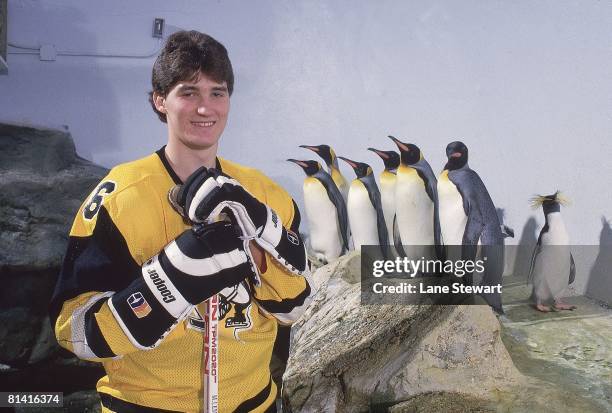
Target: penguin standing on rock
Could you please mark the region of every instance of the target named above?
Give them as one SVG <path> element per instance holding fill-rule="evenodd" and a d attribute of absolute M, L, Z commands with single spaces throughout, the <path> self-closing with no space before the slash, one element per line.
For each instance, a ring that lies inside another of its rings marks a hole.
<path fill-rule="evenodd" d="M 537 243 L 533 253 L 529 274 L 529 280 L 533 285 L 532 297 L 536 309 L 543 312 L 551 312 L 551 305 L 553 310 L 574 310 L 576 306 L 565 304 L 561 301 L 561 297 L 567 286 L 573 282 L 575 277 L 575 263 L 569 247 L 569 237 L 560 211 L 562 205 L 566 205 L 569 201 L 558 191 L 553 194 L 544 196 L 538 195 L 531 199 L 532 208 L 542 207 L 545 218 L 545 225 L 540 232 Z"/>
<path fill-rule="evenodd" d="M 345 201 L 329 174 L 323 170 L 318 162 L 313 160 L 303 160 L 287 159 L 302 168 L 307 176 L 303 183 L 305 210 L 309 222 L 310 234 L 310 246 L 315 255 L 316 259 L 323 263 L 327 263 L 337 258 L 348 250 L 348 221 Z"/>
<path fill-rule="evenodd" d="M 345 201 L 347 200 L 349 186 L 347 181 L 341 173 L 339 169 L 337 158 L 333 149 L 328 145 L 322 144 L 324 145 L 300 145 L 301 148 L 305 148 L 315 152 L 324 160 L 330 174 L 335 184 L 340 191 Z"/>
<path fill-rule="evenodd" d="M 388 258 L 388 236 L 382 209 L 381 199 L 381 195 L 378 188 L 371 168 L 368 164 L 360 162 L 356 162 L 343 157 L 338 157 L 351 166 L 355 172 L 356 177 L 350 185 L 348 195 L 347 210 L 355 248 L 355 250 L 360 251 L 362 245 L 380 245 L 384 258 Z"/>
<path fill-rule="evenodd" d="M 437 187 L 440 205 L 440 223 L 443 243 L 449 248 L 448 253 L 454 259 L 475 260 L 478 246 L 481 245 L 481 256 L 487 258 L 481 286 L 496 286 L 501 283 L 504 265 L 504 252 L 503 248 L 504 240 L 496 208 L 483 182 L 477 173 L 468 166 L 468 148 L 464 143 L 457 141 L 448 144 L 446 151 L 448 160 L 439 178 Z M 503 313 L 500 293 L 482 293 L 481 295 L 493 309 L 499 313 Z M 453 254 L 456 247 L 460 250 L 460 258 Z M 471 282 L 471 274 L 466 281 Z"/>
<path fill-rule="evenodd" d="M 396 223 L 403 248 L 407 257 L 413 259 L 441 257 L 441 237 L 438 213 L 438 197 L 436 187 L 437 183 L 436 178 L 429 164 L 424 158 L 422 153 L 416 145 L 402 142 L 394 137 L 389 136 L 399 148 L 400 154 L 400 164 L 397 170 L 397 176 L 395 193 L 396 211 Z"/>
<path fill-rule="evenodd" d="M 367 149 L 377 154 L 384 162 L 384 169 L 379 176 L 382 209 L 389 238 L 389 245 L 394 245 L 393 234 L 393 228 L 395 217 L 395 189 L 397 176 L 396 175 L 400 162 L 400 157 L 398 153 L 394 151 L 385 151 L 372 148 Z"/>

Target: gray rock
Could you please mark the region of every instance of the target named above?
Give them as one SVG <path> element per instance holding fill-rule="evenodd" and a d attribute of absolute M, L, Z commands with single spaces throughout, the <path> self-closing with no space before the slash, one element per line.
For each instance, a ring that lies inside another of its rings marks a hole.
<path fill-rule="evenodd" d="M 38 129 L 0 124 L 0 246 L 0 269 L 38 270 L 59 267 L 64 254 L 69 230 L 75 214 L 82 202 L 106 173 L 106 169 L 76 157 L 73 140 L 67 132 Z"/>
<path fill-rule="evenodd" d="M 314 277 L 321 284 L 313 302 L 305 314 L 293 328 L 292 348 L 284 380 L 283 399 L 291 412 L 355 412 L 380 411 L 416 396 L 433 393 L 463 393 L 477 400 L 491 400 L 495 391 L 517 385 L 522 380 L 501 340 L 499 323 L 489 306 L 414 306 L 360 305 L 360 285 L 354 282 L 359 254 L 352 254 L 318 270 Z"/>
<path fill-rule="evenodd" d="M 90 407 L 97 404 L 94 388 L 95 382 L 102 374 L 99 365 L 78 360 L 59 348 L 48 319 L 47 308 L 67 246 L 68 234 L 75 215 L 82 202 L 106 173 L 106 169 L 78 157 L 72 140 L 68 132 L 12 125 L 0 124 L 0 279 L 4 287 L 0 290 L 0 365 L 0 387 L 15 390 L 41 390 L 53 388 L 72 392 L 63 411 L 100 411 Z M 78 393 L 86 389 L 91 393 Z"/>

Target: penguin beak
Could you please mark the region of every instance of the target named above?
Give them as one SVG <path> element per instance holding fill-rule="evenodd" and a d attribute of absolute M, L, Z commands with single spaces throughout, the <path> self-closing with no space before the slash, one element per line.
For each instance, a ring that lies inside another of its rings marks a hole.
<path fill-rule="evenodd" d="M 384 152 L 370 147 L 370 148 L 367 149 L 375 153 L 379 156 L 384 159 L 389 159 L 389 155 L 388 155 Z"/>
<path fill-rule="evenodd" d="M 298 160 L 294 159 L 287 159 L 287 161 L 294 163 L 303 168 L 307 168 L 308 166 L 308 164 L 303 161 Z"/>
<path fill-rule="evenodd" d="M 450 155 L 451 158 L 459 158 L 463 155 L 459 152 L 455 152 Z"/>
<path fill-rule="evenodd" d="M 409 152 L 410 150 L 408 146 L 394 137 L 390 135 L 388 137 L 393 140 L 393 141 L 398 147 L 402 152 Z"/>
<path fill-rule="evenodd" d="M 357 164 L 353 161 L 349 159 L 339 156 L 337 157 L 340 159 L 341 159 L 350 165 L 353 169 L 357 168 Z"/>
<path fill-rule="evenodd" d="M 304 148 L 311 150 L 315 152 L 319 152 L 319 148 L 315 146 L 305 145 L 299 145 L 299 147 Z"/>

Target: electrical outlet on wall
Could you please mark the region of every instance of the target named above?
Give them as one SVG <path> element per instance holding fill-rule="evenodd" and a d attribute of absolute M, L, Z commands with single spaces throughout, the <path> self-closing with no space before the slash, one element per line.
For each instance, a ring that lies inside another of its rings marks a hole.
<path fill-rule="evenodd" d="M 155 18 L 154 23 L 152 36 L 155 38 L 161 38 L 163 37 L 164 27 L 165 22 L 163 18 Z"/>

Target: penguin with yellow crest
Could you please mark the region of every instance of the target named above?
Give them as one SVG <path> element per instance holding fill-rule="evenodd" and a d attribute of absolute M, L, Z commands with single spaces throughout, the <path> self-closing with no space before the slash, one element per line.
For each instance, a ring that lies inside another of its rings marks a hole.
<path fill-rule="evenodd" d="M 540 233 L 532 257 L 528 279 L 533 284 L 532 297 L 536 309 L 543 312 L 548 312 L 552 310 L 574 310 L 576 306 L 563 303 L 561 298 L 568 285 L 575 280 L 575 263 L 569 245 L 569 237 L 561 213 L 561 206 L 568 205 L 568 200 L 559 190 L 551 195 L 538 195 L 531 199 L 533 209 L 542 207 L 545 218 L 545 224 Z"/>
<path fill-rule="evenodd" d="M 442 257 L 440 227 L 438 213 L 438 196 L 436 187 L 437 181 L 431 167 L 424 157 L 421 151 L 416 145 L 403 142 L 393 136 L 389 136 L 396 144 L 400 152 L 400 164 L 397 170 L 397 177 L 395 193 L 396 211 L 396 222 L 403 249 L 408 258 L 413 259 Z"/>
<path fill-rule="evenodd" d="M 375 149 L 370 147 L 369 150 L 375 153 L 383 160 L 384 166 L 384 170 L 380 173 L 379 178 L 381 199 L 381 203 L 389 240 L 389 245 L 394 245 L 393 233 L 394 233 L 393 229 L 395 218 L 395 189 L 397 176 L 396 175 L 400 162 L 400 157 L 398 153 L 394 151 L 387 151 Z"/>
<path fill-rule="evenodd" d="M 340 191 L 345 201 L 347 200 L 349 186 L 347 181 L 340 171 L 336 155 L 333 149 L 329 145 L 323 144 L 321 145 L 300 145 L 300 147 L 308 149 L 318 154 L 324 161 L 328 169 L 328 172 L 331 176 L 334 183 Z"/>
<path fill-rule="evenodd" d="M 307 175 L 303 183 L 303 189 L 305 209 L 310 231 L 310 247 L 319 262 L 325 264 L 337 258 L 348 250 L 348 220 L 345 201 L 329 174 L 325 172 L 317 161 L 311 160 L 305 160 L 287 159 L 302 168 Z"/>
<path fill-rule="evenodd" d="M 351 166 L 355 172 L 356 177 L 351 183 L 349 188 L 347 206 L 347 211 L 353 239 L 355 250 L 361 251 L 362 245 L 380 245 L 382 254 L 384 258 L 388 258 L 388 236 L 382 209 L 380 192 L 376 184 L 372 169 L 368 164 L 354 161 L 344 157 L 338 157 Z"/>

